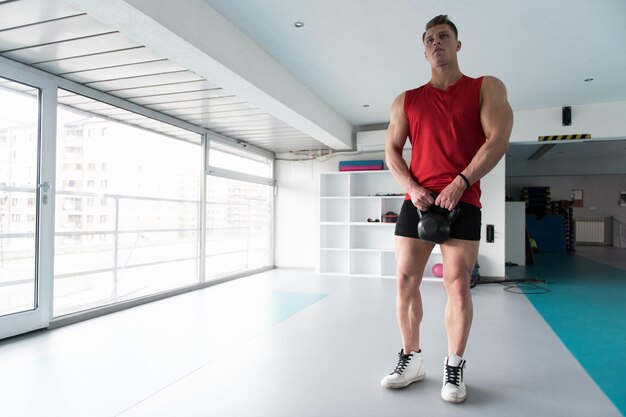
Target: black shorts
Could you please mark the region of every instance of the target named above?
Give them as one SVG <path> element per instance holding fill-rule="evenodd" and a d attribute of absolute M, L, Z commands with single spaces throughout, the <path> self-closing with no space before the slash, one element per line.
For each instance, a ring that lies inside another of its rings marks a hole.
<path fill-rule="evenodd" d="M 458 216 L 451 225 L 450 234 L 451 238 L 466 240 L 479 241 L 481 236 L 481 209 L 471 204 L 459 202 L 460 211 Z M 411 200 L 405 200 L 403 204 L 396 224 L 395 235 L 399 236 L 415 238 L 419 239 L 417 231 L 417 226 L 419 219 L 417 209 L 414 205 Z"/>

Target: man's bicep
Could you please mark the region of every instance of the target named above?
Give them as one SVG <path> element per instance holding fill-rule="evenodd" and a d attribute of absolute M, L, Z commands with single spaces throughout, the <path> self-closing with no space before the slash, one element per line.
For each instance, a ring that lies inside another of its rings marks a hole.
<path fill-rule="evenodd" d="M 395 99 L 391 110 L 390 121 L 387 133 L 387 141 L 386 145 L 396 149 L 402 149 L 408 137 L 409 129 L 409 125 L 404 110 L 404 93 Z"/>
<path fill-rule="evenodd" d="M 506 88 L 502 82 L 495 78 L 487 80 L 489 84 L 485 86 L 484 96 L 481 108 L 481 120 L 487 139 L 494 139 L 508 141 L 512 129 L 513 121 L 513 115 L 512 110 L 507 98 Z"/>

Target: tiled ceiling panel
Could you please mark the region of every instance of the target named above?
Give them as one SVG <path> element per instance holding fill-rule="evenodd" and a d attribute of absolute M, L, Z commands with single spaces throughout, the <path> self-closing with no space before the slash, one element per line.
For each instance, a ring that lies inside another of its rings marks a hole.
<path fill-rule="evenodd" d="M 97 56 L 103 53 L 142 46 L 126 38 L 121 33 L 109 31 L 101 34 L 77 39 L 70 39 L 59 42 L 52 42 L 41 45 L 29 46 L 23 46 L 13 50 L 6 50 L 5 45 L 0 45 L 3 51 L 1 56 L 30 65 L 36 62 L 42 62 L 54 60 L 62 60 L 75 57 L 88 56 L 92 55 Z M 2 4 L 0 4 L 0 12 L 2 9 Z"/>
<path fill-rule="evenodd" d="M 44 21 L 40 23 L 6 29 L 0 32 L 0 44 L 3 50 L 12 50 L 24 47 L 31 47 L 48 43 L 59 42 L 70 39 L 76 39 L 111 31 L 94 19 L 84 14 L 80 14 L 63 18 Z M 0 8 L 0 14 L 4 13 Z M 0 7 L 4 7 L 1 3 Z"/>
<path fill-rule="evenodd" d="M 79 14 L 78 12 L 61 1 L 39 0 L 22 0 L 20 1 L 5 1 L 0 3 L 2 13 L 0 13 L 0 30 L 19 27 Z"/>
<path fill-rule="evenodd" d="M 89 87 L 106 92 L 113 92 L 119 90 L 164 85 L 175 85 L 179 83 L 185 83 L 193 81 L 201 81 L 205 79 L 190 71 L 183 70 L 179 71 L 169 72 L 149 76 L 135 77 L 129 77 L 113 80 L 107 80 L 85 83 Z"/>
<path fill-rule="evenodd" d="M 189 92 L 205 90 L 214 90 L 218 88 L 215 85 L 203 79 L 201 80 L 192 81 L 181 83 L 175 83 L 155 85 L 131 88 L 121 89 L 113 91 L 109 91 L 109 93 L 122 98 L 131 99 L 142 97 L 156 96 L 169 94 Z"/>
<path fill-rule="evenodd" d="M 320 149 L 326 146 L 256 107 L 181 66 L 156 54 L 85 14 L 69 7 L 61 0 L 16 0 L 0 2 L 0 56 L 11 59 L 145 107 L 227 136 L 277 153 L 298 150 Z M 61 89 L 58 100 L 63 104 L 78 109 L 182 138 L 197 136 L 124 110 Z M 3 86 L 13 88 L 15 83 L 4 82 Z"/>
<path fill-rule="evenodd" d="M 144 47 L 139 46 L 116 51 L 81 56 L 72 58 L 58 59 L 54 59 L 30 64 L 33 66 L 53 74 L 59 74 L 84 71 L 96 68 L 104 61 L 109 67 L 133 64 L 152 61 L 157 61 L 161 59 L 159 56 L 151 52 Z"/>

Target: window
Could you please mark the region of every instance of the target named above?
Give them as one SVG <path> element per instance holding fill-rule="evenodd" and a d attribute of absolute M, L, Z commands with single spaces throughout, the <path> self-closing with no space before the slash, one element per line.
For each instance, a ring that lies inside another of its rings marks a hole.
<path fill-rule="evenodd" d="M 206 279 L 210 280 L 233 274 L 270 266 L 273 264 L 272 253 L 272 215 L 273 209 L 272 158 L 218 143 L 211 143 L 209 147 L 209 164 L 208 171 L 216 174 L 207 176 L 206 195 L 206 259 L 205 263 Z"/>
<path fill-rule="evenodd" d="M 232 146 L 216 143 L 210 143 L 208 163 L 210 167 L 232 170 L 236 170 L 238 172 L 263 178 L 273 178 L 271 158 L 256 154 L 242 149 L 238 149 Z"/>
<path fill-rule="evenodd" d="M 39 90 L 5 78 L 0 78 L 0 316 L 32 310 L 35 306 L 36 287 L 35 282 L 35 215 L 36 175 L 38 163 L 37 155 L 39 124 Z"/>
<path fill-rule="evenodd" d="M 55 253 L 54 301 L 53 313 L 56 317 L 199 283 L 200 243 L 200 204 L 202 172 L 202 151 L 199 135 L 191 142 L 102 118 L 62 105 L 58 107 L 57 138 L 57 184 L 64 184 L 57 192 Z M 77 177 L 76 169 L 85 170 L 90 179 L 84 179 L 82 173 Z M 84 154 L 91 162 L 80 159 Z M 72 169 L 66 170 L 67 163 Z"/>

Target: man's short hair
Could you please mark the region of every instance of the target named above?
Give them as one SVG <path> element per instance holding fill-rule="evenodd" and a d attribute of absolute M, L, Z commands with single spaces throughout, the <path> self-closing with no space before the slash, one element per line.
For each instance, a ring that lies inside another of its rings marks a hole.
<path fill-rule="evenodd" d="M 432 19 L 426 24 L 425 31 L 422 37 L 422 41 L 426 40 L 425 39 L 426 31 L 431 28 L 435 26 L 443 24 L 447 24 L 451 28 L 455 35 L 455 37 L 458 41 L 458 31 L 456 27 L 453 22 L 449 20 L 447 15 L 438 15 Z"/>

